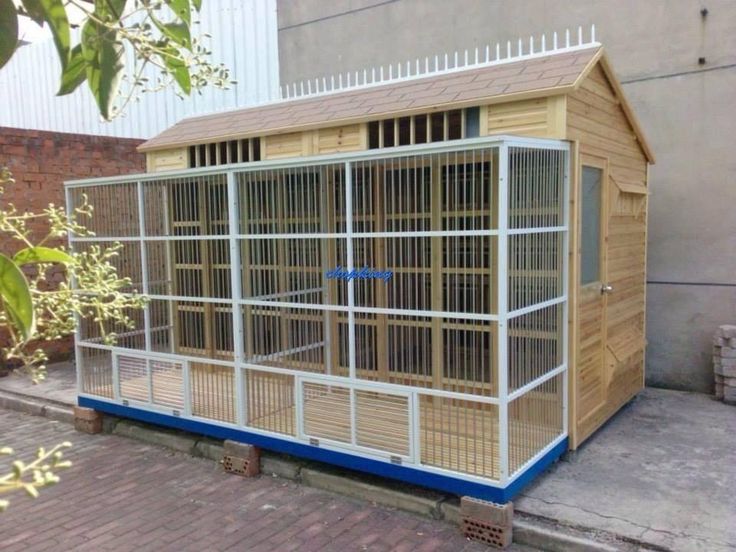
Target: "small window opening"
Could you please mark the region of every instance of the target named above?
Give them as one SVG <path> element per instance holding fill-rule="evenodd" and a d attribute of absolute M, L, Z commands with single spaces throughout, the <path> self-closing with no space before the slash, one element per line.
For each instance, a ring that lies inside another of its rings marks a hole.
<path fill-rule="evenodd" d="M 379 129 L 380 121 L 371 121 L 368 125 L 368 135 L 369 149 L 379 149 Z"/>
<path fill-rule="evenodd" d="M 468 138 L 478 137 L 480 134 L 480 107 L 473 107 L 465 109 L 465 137 Z"/>
<path fill-rule="evenodd" d="M 398 132 L 399 136 L 398 145 L 407 145 L 411 144 L 411 117 L 403 117 L 398 120 Z"/>
<path fill-rule="evenodd" d="M 462 137 L 463 124 L 462 117 L 462 110 L 454 110 L 448 112 L 448 125 L 447 134 L 449 140 L 461 139 Z"/>
<path fill-rule="evenodd" d="M 444 122 L 445 114 L 441 112 L 439 113 L 433 113 L 431 116 L 431 141 L 433 142 L 444 141 Z"/>
<path fill-rule="evenodd" d="M 422 114 L 414 117 L 415 135 L 415 141 L 414 143 L 418 144 L 427 142 L 427 119 L 426 115 Z"/>
<path fill-rule="evenodd" d="M 394 138 L 394 119 L 389 119 L 382 121 L 383 133 L 383 147 L 392 147 L 395 145 Z"/>

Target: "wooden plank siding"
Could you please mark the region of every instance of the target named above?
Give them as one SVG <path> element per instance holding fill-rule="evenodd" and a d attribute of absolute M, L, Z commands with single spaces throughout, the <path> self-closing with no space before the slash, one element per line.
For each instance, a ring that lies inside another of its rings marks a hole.
<path fill-rule="evenodd" d="M 483 127 L 488 135 L 504 134 L 562 139 L 565 137 L 565 111 L 566 95 L 561 95 L 552 96 L 511 102 L 488 105 L 485 109 L 485 121 L 487 126 Z"/>
<path fill-rule="evenodd" d="M 599 64 L 593 68 L 577 90 L 567 96 L 567 139 L 578 142 L 580 153 L 607 159 L 609 169 L 609 206 L 607 256 L 607 282 L 615 289 L 606 299 L 605 313 L 598 307 L 581 305 L 577 311 L 579 337 L 571 356 L 575 361 L 572 367 L 571 398 L 575 403 L 574 414 L 570 424 L 571 448 L 576 448 L 643 387 L 644 353 L 646 237 L 647 195 L 640 192 L 647 186 L 647 159 L 621 106 L 621 100 Z M 594 353 L 604 338 L 606 346 L 603 363 Z M 599 330 L 603 321 L 605 335 Z M 618 187 L 615 182 L 625 182 L 624 186 Z"/>
<path fill-rule="evenodd" d="M 367 124 L 358 124 L 291 133 L 266 136 L 261 139 L 262 159 L 275 159 L 346 152 L 364 150 L 368 148 L 367 131 Z"/>
<path fill-rule="evenodd" d="M 186 169 L 188 166 L 188 152 L 187 148 L 176 148 L 172 149 L 148 152 L 146 155 L 147 167 L 147 172 L 156 172 Z"/>

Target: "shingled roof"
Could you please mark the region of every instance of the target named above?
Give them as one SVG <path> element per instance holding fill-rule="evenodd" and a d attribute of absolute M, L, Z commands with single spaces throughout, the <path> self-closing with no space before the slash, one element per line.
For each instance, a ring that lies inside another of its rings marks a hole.
<path fill-rule="evenodd" d="M 512 100 L 519 96 L 534 97 L 565 93 L 573 89 L 599 57 L 600 45 L 587 48 L 472 68 L 436 75 L 383 83 L 340 92 L 327 93 L 299 99 L 285 100 L 254 107 L 189 118 L 183 120 L 141 145 L 138 150 L 146 151 L 303 130 L 318 127 L 335 126 L 390 117 L 398 113 L 405 115 L 435 110 L 470 106 L 502 100 Z"/>

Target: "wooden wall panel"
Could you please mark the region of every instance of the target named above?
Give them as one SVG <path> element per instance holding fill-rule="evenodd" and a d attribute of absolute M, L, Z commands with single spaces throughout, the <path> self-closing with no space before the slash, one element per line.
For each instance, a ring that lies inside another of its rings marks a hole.
<path fill-rule="evenodd" d="M 608 223 L 607 264 L 607 282 L 615 289 L 607 298 L 605 315 L 578 307 L 577 316 L 579 338 L 572 358 L 577 358 L 573 367 L 571 397 L 576 403 L 570 425 L 571 435 L 571 448 L 576 448 L 643 387 L 644 353 L 647 196 L 647 160 L 624 113 L 619 100 L 601 67 L 596 65 L 579 89 L 567 97 L 567 138 L 578 142 L 580 153 L 607 159 L 609 168 L 610 209 Z M 590 355 L 600 337 L 605 339 L 605 350 L 602 359 Z M 595 336 L 604 320 L 605 335 Z M 596 406 L 596 398 L 601 399 Z"/>
<path fill-rule="evenodd" d="M 367 124 L 357 124 L 339 127 L 333 127 L 314 130 L 262 137 L 262 159 L 274 159 L 365 150 L 367 146 Z"/>
<path fill-rule="evenodd" d="M 155 151 L 147 153 L 146 157 L 147 163 L 147 172 L 156 172 L 186 169 L 188 166 L 188 152 L 187 147 L 167 150 Z"/>
<path fill-rule="evenodd" d="M 565 120 L 566 114 L 566 95 L 553 96 L 519 101 L 487 105 L 486 111 L 485 124 L 481 127 L 487 135 L 500 134 L 554 138 L 564 139 L 566 130 Z"/>
<path fill-rule="evenodd" d="M 295 157 L 305 155 L 309 155 L 311 147 L 304 138 L 305 135 L 310 133 L 295 132 L 286 134 L 268 136 L 261 138 L 262 148 L 262 159 L 273 159 Z"/>
<path fill-rule="evenodd" d="M 315 131 L 317 137 L 316 142 L 316 149 L 315 153 L 322 154 L 356 151 L 367 149 L 367 124 L 356 124 L 347 126 L 322 129 Z"/>

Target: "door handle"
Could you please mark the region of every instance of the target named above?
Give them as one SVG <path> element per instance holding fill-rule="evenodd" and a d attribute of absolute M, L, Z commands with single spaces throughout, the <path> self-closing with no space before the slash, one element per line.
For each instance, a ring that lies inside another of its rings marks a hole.
<path fill-rule="evenodd" d="M 613 292 L 614 290 L 613 286 L 609 284 L 603 284 L 601 287 L 601 294 L 609 294 Z"/>

